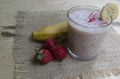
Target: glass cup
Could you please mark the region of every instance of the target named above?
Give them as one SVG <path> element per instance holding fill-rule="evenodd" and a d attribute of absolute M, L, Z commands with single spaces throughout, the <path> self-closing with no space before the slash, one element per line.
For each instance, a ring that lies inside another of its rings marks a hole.
<path fill-rule="evenodd" d="M 100 52 L 100 48 L 102 44 L 102 43 L 104 40 L 105 36 L 109 30 L 110 29 L 110 25 L 112 22 L 112 20 L 107 23 L 106 25 L 99 27 L 89 27 L 89 25 L 86 25 L 78 23 L 70 17 L 70 14 L 75 11 L 84 10 L 90 10 L 96 12 L 100 15 L 100 9 L 96 7 L 92 6 L 76 6 L 78 7 L 74 7 L 69 10 L 67 14 L 68 22 L 68 48 L 67 48 L 69 53 L 74 59 L 81 60 L 91 60 L 96 58 Z"/>

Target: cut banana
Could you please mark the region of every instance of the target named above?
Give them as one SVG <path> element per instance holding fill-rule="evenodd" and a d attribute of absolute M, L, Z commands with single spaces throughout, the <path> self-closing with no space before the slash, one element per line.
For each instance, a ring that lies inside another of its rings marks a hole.
<path fill-rule="evenodd" d="M 116 19 L 119 13 L 118 6 L 116 4 L 112 3 L 107 3 L 103 8 L 101 12 L 100 13 L 100 19 L 105 21 L 114 20 Z"/>

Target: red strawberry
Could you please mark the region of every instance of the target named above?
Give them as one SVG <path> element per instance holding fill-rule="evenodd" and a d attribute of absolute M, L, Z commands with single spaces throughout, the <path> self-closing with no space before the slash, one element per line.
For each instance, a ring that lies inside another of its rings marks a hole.
<path fill-rule="evenodd" d="M 88 22 L 93 22 L 97 19 L 94 18 L 90 18 Z"/>
<path fill-rule="evenodd" d="M 51 48 L 57 45 L 57 41 L 53 38 L 46 40 L 43 45 L 43 48 L 50 50 L 51 50 Z"/>
<path fill-rule="evenodd" d="M 51 53 L 49 53 L 51 52 L 45 49 L 41 49 L 41 50 L 37 52 L 36 57 L 39 61 L 40 60 L 41 65 L 42 64 L 45 64 L 53 60 L 53 57 Z"/>
<path fill-rule="evenodd" d="M 51 48 L 53 49 L 51 49 L 54 56 L 57 60 L 61 60 L 65 59 L 67 55 L 67 51 L 66 51 L 65 47 L 58 45 L 55 46 Z"/>

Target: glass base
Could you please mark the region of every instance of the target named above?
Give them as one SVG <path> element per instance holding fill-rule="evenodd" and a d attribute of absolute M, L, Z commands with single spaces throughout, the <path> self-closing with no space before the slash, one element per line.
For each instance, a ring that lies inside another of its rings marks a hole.
<path fill-rule="evenodd" d="M 82 57 L 78 56 L 72 52 L 69 48 L 68 46 L 67 48 L 68 52 L 72 58 L 73 58 L 80 61 L 86 61 L 96 59 L 96 58 L 98 55 L 90 57 Z"/>

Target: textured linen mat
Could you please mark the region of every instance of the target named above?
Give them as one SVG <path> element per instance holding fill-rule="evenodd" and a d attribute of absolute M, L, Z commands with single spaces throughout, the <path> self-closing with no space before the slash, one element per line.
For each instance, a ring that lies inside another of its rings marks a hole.
<path fill-rule="evenodd" d="M 120 75 L 120 36 L 115 33 L 111 28 L 111 30 L 108 34 L 101 49 L 101 53 L 97 58 L 97 59 L 90 61 L 78 61 L 73 59 L 68 55 L 66 59 L 65 60 L 61 62 L 57 61 L 53 61 L 45 65 L 41 65 L 33 60 L 35 55 L 34 49 L 36 46 L 37 45 L 41 44 L 40 42 L 36 42 L 31 40 L 30 35 L 31 37 L 31 32 L 44 26 L 61 22 L 66 21 L 66 11 L 52 11 L 34 12 L 23 12 L 19 11 L 16 17 L 17 25 L 16 36 L 14 42 L 14 51 L 13 53 L 15 61 L 15 79 L 99 79 L 108 76 L 113 76 L 111 75 L 118 76 Z"/>

